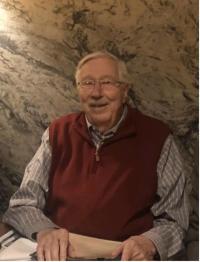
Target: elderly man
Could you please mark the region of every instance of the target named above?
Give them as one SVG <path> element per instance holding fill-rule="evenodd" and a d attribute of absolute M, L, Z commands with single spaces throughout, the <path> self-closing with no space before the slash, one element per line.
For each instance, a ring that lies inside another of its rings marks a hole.
<path fill-rule="evenodd" d="M 24 178 L 19 189 L 11 199 L 9 208 L 3 217 L 3 221 L 15 228 L 22 234 L 29 238 L 35 238 L 38 242 L 37 255 L 40 260 L 63 260 L 67 258 L 68 232 L 110 240 L 122 241 L 121 245 L 110 255 L 114 258 L 121 255 L 121 260 L 151 260 L 157 257 L 164 260 L 175 254 L 183 248 L 184 233 L 188 226 L 188 204 L 185 189 L 185 178 L 179 153 L 172 136 L 166 126 L 158 120 L 146 116 L 127 105 L 128 82 L 125 64 L 116 57 L 106 52 L 96 52 L 86 56 L 79 62 L 76 72 L 76 82 L 83 112 L 70 114 L 53 121 L 45 132 L 43 136 L 41 145 L 26 169 Z"/>

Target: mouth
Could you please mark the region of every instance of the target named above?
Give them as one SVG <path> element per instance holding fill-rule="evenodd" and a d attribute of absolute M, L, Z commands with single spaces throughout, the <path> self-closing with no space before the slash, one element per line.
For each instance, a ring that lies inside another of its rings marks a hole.
<path fill-rule="evenodd" d="M 90 110 L 94 112 L 94 113 L 97 112 L 95 113 L 105 112 L 106 109 L 108 105 L 107 103 L 103 103 L 99 104 L 95 103 L 93 104 L 92 102 L 90 105 L 89 103 Z"/>
<path fill-rule="evenodd" d="M 99 104 L 95 103 L 91 103 L 89 106 L 91 107 L 98 108 L 104 107 L 108 105 L 107 103 L 103 103 Z"/>

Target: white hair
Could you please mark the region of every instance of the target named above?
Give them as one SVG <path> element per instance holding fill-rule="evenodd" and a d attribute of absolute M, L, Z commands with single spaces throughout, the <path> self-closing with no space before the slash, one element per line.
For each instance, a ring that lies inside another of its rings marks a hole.
<path fill-rule="evenodd" d="M 109 58 L 116 62 L 118 67 L 119 81 L 126 83 L 129 83 L 129 76 L 125 63 L 121 60 L 112 54 L 106 51 L 96 51 L 98 52 L 94 52 L 87 55 L 80 60 L 76 68 L 75 75 L 76 84 L 78 82 L 78 78 L 79 76 L 80 70 L 84 64 L 85 64 L 89 61 L 93 59 L 94 59 L 98 58 L 103 57 Z"/>

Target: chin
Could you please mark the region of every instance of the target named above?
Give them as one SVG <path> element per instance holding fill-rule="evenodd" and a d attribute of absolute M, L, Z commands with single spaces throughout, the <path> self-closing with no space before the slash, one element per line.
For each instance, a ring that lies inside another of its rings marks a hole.
<path fill-rule="evenodd" d="M 96 125 L 103 124 L 109 122 L 110 122 L 110 117 L 106 116 L 102 114 L 91 114 L 89 118 L 91 120 L 88 120 L 92 122 L 91 123 Z"/>

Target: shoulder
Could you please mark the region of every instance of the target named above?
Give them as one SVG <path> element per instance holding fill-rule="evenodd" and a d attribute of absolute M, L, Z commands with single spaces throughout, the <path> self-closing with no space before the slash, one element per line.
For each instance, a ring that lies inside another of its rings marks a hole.
<path fill-rule="evenodd" d="M 52 122 L 49 126 L 49 134 L 50 140 L 51 142 L 53 138 L 54 139 L 59 136 L 60 137 L 64 136 L 63 135 L 68 133 L 69 129 L 73 128 L 73 125 L 77 120 L 81 114 L 82 113 L 70 113 L 70 114 L 62 116 L 58 118 L 53 121 Z"/>
<path fill-rule="evenodd" d="M 133 123 L 135 130 L 137 136 L 140 142 L 145 144 L 152 148 L 153 147 L 162 149 L 162 147 L 167 138 L 171 132 L 168 126 L 160 120 L 155 118 L 151 116 L 149 116 L 133 108 L 129 108 L 128 113 L 128 120 L 129 124 Z"/>
<path fill-rule="evenodd" d="M 155 118 L 144 114 L 141 112 L 137 110 L 136 111 L 136 124 L 137 128 L 141 131 L 144 130 L 145 132 L 152 133 L 152 132 L 157 134 L 161 134 L 162 133 L 166 135 L 167 136 L 171 133 L 170 129 L 167 124 L 158 119 Z"/>
<path fill-rule="evenodd" d="M 76 121 L 77 117 L 81 114 L 79 113 L 69 113 L 69 114 L 62 116 L 58 118 L 57 118 L 51 122 L 50 127 L 53 126 L 58 126 L 69 123 L 74 123 L 72 122 Z"/>

